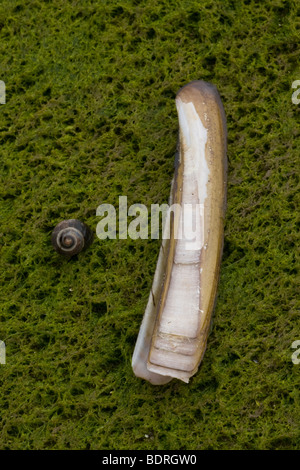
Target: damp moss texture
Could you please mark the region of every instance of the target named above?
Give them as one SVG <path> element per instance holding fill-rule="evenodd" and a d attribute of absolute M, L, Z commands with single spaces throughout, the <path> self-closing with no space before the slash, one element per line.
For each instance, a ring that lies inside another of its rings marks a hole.
<path fill-rule="evenodd" d="M 292 362 L 292 342 L 300 340 L 298 282 L 299 251 L 299 105 L 292 102 L 292 83 L 300 78 L 299 60 L 300 10 L 298 1 L 212 0 L 127 0 L 79 1 L 1 0 L 0 5 L 0 79 L 6 84 L 6 104 L 0 104 L 0 199 L 1 285 L 0 340 L 6 344 L 6 364 L 0 364 L 0 449 L 105 449 L 113 450 L 300 449 L 299 364 Z M 51 231 L 60 220 L 76 217 L 89 225 L 95 234 L 98 221 L 95 208 L 106 202 L 118 207 L 119 195 L 128 196 L 128 204 L 168 203 L 179 126 L 174 97 L 181 87 L 196 78 L 212 82 L 219 90 L 227 116 L 228 134 L 228 204 L 225 223 L 225 244 L 213 323 L 203 364 L 188 385 L 176 380 L 164 386 L 154 386 L 133 376 L 131 359 L 155 270 L 161 240 L 99 240 L 96 236 L 90 248 L 69 261 L 59 256 L 50 245 Z"/>

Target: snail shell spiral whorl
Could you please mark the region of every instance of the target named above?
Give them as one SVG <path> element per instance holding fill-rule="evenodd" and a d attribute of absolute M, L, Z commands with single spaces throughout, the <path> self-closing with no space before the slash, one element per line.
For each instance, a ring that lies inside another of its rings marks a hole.
<path fill-rule="evenodd" d="M 54 248 L 58 253 L 69 257 L 73 256 L 77 254 L 90 244 L 92 240 L 92 233 L 88 226 L 76 219 L 68 219 L 70 220 L 65 220 L 59 223 L 52 232 L 51 241 Z"/>

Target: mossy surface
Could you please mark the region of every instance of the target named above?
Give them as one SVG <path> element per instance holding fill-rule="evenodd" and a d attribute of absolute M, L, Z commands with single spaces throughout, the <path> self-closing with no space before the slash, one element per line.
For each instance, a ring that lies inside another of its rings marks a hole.
<path fill-rule="evenodd" d="M 297 1 L 130 0 L 76 1 L 2 0 L 0 4 L 0 79 L 6 83 L 6 104 L 0 104 L 0 196 L 1 286 L 0 339 L 6 343 L 6 365 L 0 365 L 0 449 L 150 449 L 154 450 L 219 449 L 300 449 L 300 419 L 299 381 L 300 365 L 293 364 L 291 343 L 300 338 L 299 323 L 298 273 L 299 259 L 299 106 L 291 102 L 293 80 L 300 79 L 299 60 L 300 9 Z M 177 138 L 178 122 L 174 99 L 179 88 L 195 78 L 215 83 L 223 100 L 228 126 L 228 203 L 225 225 L 225 243 L 214 320 L 203 364 L 188 385 L 178 381 L 156 388 L 132 375 L 131 358 L 153 278 L 160 240 L 95 240 L 90 248 L 69 261 L 61 258 L 50 246 L 52 228 L 62 219 L 79 218 L 96 231 L 96 207 L 103 203 L 118 204 L 118 195 L 127 195 L 129 203 L 168 203 Z"/>

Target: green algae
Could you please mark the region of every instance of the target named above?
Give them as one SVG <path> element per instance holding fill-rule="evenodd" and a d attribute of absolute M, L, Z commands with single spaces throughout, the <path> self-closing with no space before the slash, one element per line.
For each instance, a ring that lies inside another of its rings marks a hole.
<path fill-rule="evenodd" d="M 291 343 L 299 338 L 298 264 L 299 224 L 299 109 L 291 100 L 293 80 L 300 79 L 298 42 L 299 34 L 299 5 L 294 1 L 164 1 L 75 1 L 3 0 L 0 5 L 0 79 L 6 83 L 6 105 L 0 105 L 0 158 L 1 282 L 0 339 L 6 343 L 6 365 L 0 365 L 0 449 L 300 449 L 299 367 L 291 361 Z M 118 204 L 118 195 L 128 195 L 128 205 L 168 202 L 177 138 L 178 121 L 174 99 L 179 88 L 195 78 L 214 82 L 222 98 L 228 122 L 228 203 L 225 225 L 225 245 L 213 325 L 203 363 L 188 385 L 175 381 L 157 388 L 136 378 L 131 371 L 131 357 L 152 282 L 160 240 L 95 240 L 90 248 L 69 261 L 61 258 L 51 249 L 50 234 L 61 219 L 79 218 L 96 230 L 96 207 L 102 203 Z"/>

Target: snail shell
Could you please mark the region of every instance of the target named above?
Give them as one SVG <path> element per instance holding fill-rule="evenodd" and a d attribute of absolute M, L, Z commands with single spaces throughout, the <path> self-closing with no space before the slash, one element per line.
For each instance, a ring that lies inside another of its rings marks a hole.
<path fill-rule="evenodd" d="M 58 253 L 64 255 L 68 257 L 74 256 L 80 252 L 91 243 L 92 239 L 92 233 L 88 226 L 82 222 L 76 219 L 68 219 L 70 220 L 65 220 L 59 223 L 52 232 L 51 241 L 54 248 Z"/>
<path fill-rule="evenodd" d="M 176 103 L 179 121 L 179 156 L 176 160 L 176 168 L 171 190 L 170 204 L 192 205 L 201 221 L 199 237 L 202 243 L 197 244 L 192 248 L 188 245 L 189 237 L 181 238 L 177 236 L 182 226 L 182 217 L 171 218 L 169 239 L 163 238 L 151 291 L 133 354 L 132 365 L 135 375 L 147 380 L 153 384 L 165 384 L 175 377 L 187 383 L 197 371 L 205 352 L 216 294 L 223 246 L 223 235 L 226 200 L 226 177 L 227 169 L 226 146 L 226 118 L 218 91 L 213 85 L 202 81 L 195 81 L 188 84 L 179 91 L 176 97 Z"/>

